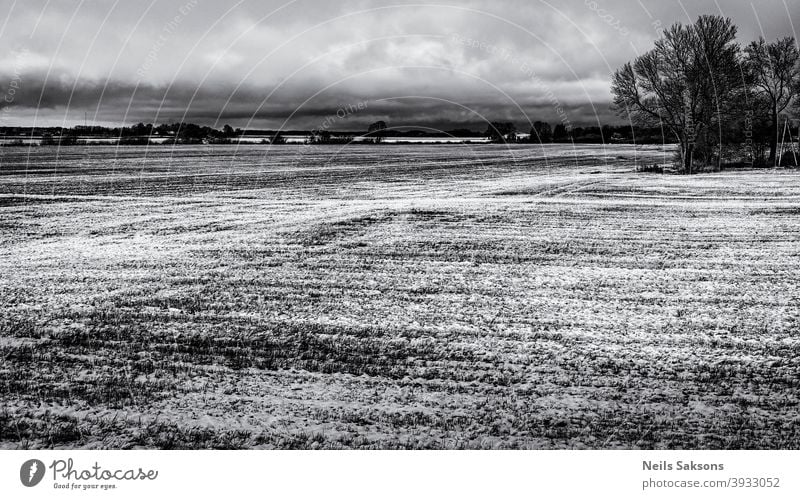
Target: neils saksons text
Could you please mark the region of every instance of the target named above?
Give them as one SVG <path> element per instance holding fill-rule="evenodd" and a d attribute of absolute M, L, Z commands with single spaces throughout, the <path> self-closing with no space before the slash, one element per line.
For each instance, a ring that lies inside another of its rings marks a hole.
<path fill-rule="evenodd" d="M 644 460 L 642 470 L 647 471 L 724 471 L 724 464 L 718 463 L 699 463 L 692 461 L 678 461 L 673 464 L 673 463 L 666 461 L 650 461 Z"/>

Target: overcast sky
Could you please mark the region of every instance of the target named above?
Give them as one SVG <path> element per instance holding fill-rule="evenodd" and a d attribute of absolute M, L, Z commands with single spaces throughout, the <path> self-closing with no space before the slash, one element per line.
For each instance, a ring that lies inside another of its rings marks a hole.
<path fill-rule="evenodd" d="M 650 48 L 661 29 L 675 22 L 691 22 L 701 13 L 728 15 L 737 23 L 742 44 L 762 35 L 769 39 L 792 35 L 800 25 L 800 0 L 731 1 L 721 0 L 575 0 L 563 2 L 537 0 L 434 2 L 375 1 L 169 0 L 0 0 L 0 91 L 0 125 L 76 125 L 84 122 L 102 124 L 189 121 L 221 127 L 225 122 L 238 127 L 361 129 L 368 123 L 382 118 L 392 126 L 415 125 L 448 129 L 462 127 L 485 129 L 485 120 L 514 121 L 523 128 L 532 120 L 580 124 L 619 122 L 610 110 L 609 78 L 615 68 Z"/>

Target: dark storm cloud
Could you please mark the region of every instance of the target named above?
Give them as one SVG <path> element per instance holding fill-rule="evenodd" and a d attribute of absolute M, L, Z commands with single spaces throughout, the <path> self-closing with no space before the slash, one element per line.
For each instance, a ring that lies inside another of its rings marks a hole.
<path fill-rule="evenodd" d="M 567 4 L 544 1 L 493 2 L 480 0 L 422 5 L 412 2 L 329 2 L 298 0 L 288 2 L 183 0 L 148 2 L 82 2 L 78 0 L 3 2 L 7 20 L 1 20 L 0 87 L 3 124 L 71 124 L 82 121 L 85 113 L 99 123 L 187 121 L 257 127 L 314 127 L 352 105 L 363 105 L 337 122 L 337 128 L 357 128 L 378 118 L 396 125 L 417 124 L 428 126 L 481 126 L 485 119 L 524 122 L 539 119 L 573 124 L 611 121 L 608 75 L 619 65 L 648 49 L 661 30 L 674 22 L 690 22 L 703 12 L 733 17 L 743 43 L 763 34 L 768 38 L 793 35 L 800 0 L 770 0 L 756 4 L 742 1 L 682 1 L 578 0 Z"/>

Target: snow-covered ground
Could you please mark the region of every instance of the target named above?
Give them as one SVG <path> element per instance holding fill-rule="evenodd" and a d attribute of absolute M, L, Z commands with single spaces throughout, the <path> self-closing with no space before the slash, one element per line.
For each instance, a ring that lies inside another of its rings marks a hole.
<path fill-rule="evenodd" d="M 670 148 L 619 146 L 352 146 L 126 147 L 3 149 L 0 155 L 0 437 L 1 447 L 556 448 L 797 448 L 800 444 L 800 243 L 800 175 L 795 171 L 741 171 L 687 176 L 635 174 L 635 165 L 669 162 Z"/>

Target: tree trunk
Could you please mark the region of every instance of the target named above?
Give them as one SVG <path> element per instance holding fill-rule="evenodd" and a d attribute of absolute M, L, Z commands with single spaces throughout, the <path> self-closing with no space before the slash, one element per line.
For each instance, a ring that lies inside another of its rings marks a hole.
<path fill-rule="evenodd" d="M 692 164 L 694 148 L 694 144 L 689 143 L 685 146 L 684 159 L 684 171 L 687 175 L 692 173 Z"/>
<path fill-rule="evenodd" d="M 779 129 L 777 106 L 773 105 L 772 114 L 772 128 L 774 133 L 771 135 L 770 144 L 770 149 L 769 162 L 773 167 L 777 166 L 779 159 L 775 156 L 777 156 L 778 139 Z"/>

